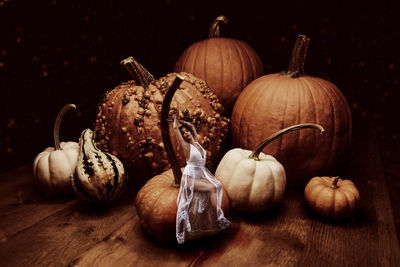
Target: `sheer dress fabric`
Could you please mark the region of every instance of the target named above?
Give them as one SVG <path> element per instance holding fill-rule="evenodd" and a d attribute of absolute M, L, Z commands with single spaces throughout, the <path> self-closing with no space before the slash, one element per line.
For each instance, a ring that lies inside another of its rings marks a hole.
<path fill-rule="evenodd" d="M 197 143 L 201 148 L 203 152 L 202 154 L 194 145 L 190 144 L 190 155 L 184 170 L 181 181 L 179 194 L 177 200 L 176 234 L 177 242 L 181 244 L 190 239 L 196 239 L 215 234 L 229 227 L 231 223 L 225 217 L 221 207 L 222 195 L 222 185 L 209 171 L 205 166 L 206 160 L 206 151 Z M 217 204 L 214 208 L 211 199 L 211 193 L 204 191 L 197 191 L 194 185 L 194 179 L 205 179 L 216 187 Z"/>

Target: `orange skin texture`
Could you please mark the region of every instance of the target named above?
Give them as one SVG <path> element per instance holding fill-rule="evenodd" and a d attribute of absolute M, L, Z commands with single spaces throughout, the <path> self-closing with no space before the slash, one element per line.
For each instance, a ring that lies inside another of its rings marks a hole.
<path fill-rule="evenodd" d="M 285 134 L 264 148 L 262 152 L 275 158 L 284 166 L 289 186 L 304 186 L 308 181 L 308 177 L 313 177 L 321 173 L 331 173 L 344 160 L 351 142 L 352 120 L 350 108 L 346 99 L 339 89 L 333 83 L 316 77 L 306 76 L 291 78 L 277 73 L 260 77 L 248 85 L 239 96 L 232 111 L 231 126 L 232 146 L 250 150 L 254 149 L 257 145 L 277 131 L 289 126 L 301 123 L 313 123 L 321 125 L 325 130 L 323 134 L 313 129 L 305 129 Z"/>
<path fill-rule="evenodd" d="M 336 189 L 331 187 L 333 180 L 334 182 L 335 177 L 328 177 L 316 177 L 312 178 L 305 188 L 304 193 L 305 199 L 308 205 L 320 215 L 325 218 L 330 219 L 347 219 L 352 215 L 358 206 L 360 201 L 360 195 L 358 190 L 352 181 L 339 179 Z"/>
<path fill-rule="evenodd" d="M 179 192 L 179 187 L 172 186 L 174 183 L 174 178 L 172 169 L 170 169 L 154 177 L 147 182 L 141 189 L 136 196 L 135 205 L 142 227 L 150 234 L 160 241 L 165 242 L 171 242 L 176 241 L 176 230 L 177 200 Z M 226 191 L 224 189 L 221 206 L 226 216 L 229 211 L 229 199 Z"/>
<path fill-rule="evenodd" d="M 262 64 L 254 49 L 244 42 L 239 40 L 220 37 L 222 38 L 210 38 L 195 43 L 188 47 L 181 55 L 175 66 L 175 72 L 183 71 L 191 73 L 200 78 L 206 81 L 210 88 L 217 96 L 226 110 L 230 112 L 236 99 L 245 86 L 255 79 L 259 77 L 264 73 Z"/>

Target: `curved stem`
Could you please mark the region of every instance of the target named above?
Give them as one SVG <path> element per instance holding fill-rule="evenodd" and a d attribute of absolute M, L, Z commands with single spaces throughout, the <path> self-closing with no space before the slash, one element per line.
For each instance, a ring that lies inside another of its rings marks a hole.
<path fill-rule="evenodd" d="M 61 121 L 64 115 L 68 110 L 73 109 L 75 110 L 76 108 L 77 107 L 73 104 L 68 104 L 64 106 L 59 112 L 56 119 L 53 131 L 54 142 L 55 150 L 59 150 L 61 149 L 60 145 L 59 134 L 59 129 Z"/>
<path fill-rule="evenodd" d="M 331 186 L 330 187 L 334 189 L 340 188 L 337 186 L 337 184 L 340 178 L 338 177 L 340 176 L 336 176 L 332 182 Z"/>
<path fill-rule="evenodd" d="M 175 155 L 170 136 L 168 119 L 170 104 L 175 93 L 177 89 L 184 79 L 185 78 L 177 74 L 177 76 L 168 90 L 165 96 L 162 104 L 161 113 L 161 126 L 162 138 L 167 155 L 168 155 L 168 159 L 171 165 L 172 170 L 173 170 L 175 186 L 179 186 L 182 174 L 180 169 L 176 155 Z"/>
<path fill-rule="evenodd" d="M 120 64 L 125 67 L 130 74 L 132 78 L 132 79 L 137 80 L 142 87 L 147 88 L 150 83 L 155 80 L 154 76 L 138 62 L 131 56 L 121 61 Z"/>
<path fill-rule="evenodd" d="M 220 36 L 220 25 L 222 21 L 225 25 L 228 21 L 228 19 L 223 15 L 221 15 L 217 17 L 212 24 L 209 31 L 209 38 L 219 38 Z"/>
<path fill-rule="evenodd" d="M 307 128 L 315 128 L 320 130 L 321 134 L 325 131 L 323 127 L 321 125 L 317 124 L 310 124 L 306 123 L 304 124 L 299 124 L 288 127 L 277 132 L 272 135 L 258 145 L 252 152 L 249 156 L 250 159 L 259 160 L 259 155 L 266 145 L 268 144 L 277 138 L 281 135 L 290 131 L 293 131 L 298 129 Z"/>
<path fill-rule="evenodd" d="M 307 54 L 311 39 L 306 37 L 305 35 L 298 35 L 297 39 L 293 48 L 290 60 L 288 69 L 285 74 L 285 76 L 287 76 L 291 78 L 295 78 L 306 75 L 305 74 L 305 72 L 304 68 Z"/>

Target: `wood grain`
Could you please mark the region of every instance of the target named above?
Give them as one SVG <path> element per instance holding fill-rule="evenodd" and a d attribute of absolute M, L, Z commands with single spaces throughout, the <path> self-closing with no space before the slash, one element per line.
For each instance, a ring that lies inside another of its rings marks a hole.
<path fill-rule="evenodd" d="M 11 236 L 26 228 L 55 213 L 69 205 L 73 202 L 73 198 L 69 197 L 59 198 L 47 198 L 35 190 L 33 183 L 32 172 L 32 166 L 28 165 L 4 174 L 0 174 L 0 195 L 2 196 L 0 199 L 0 212 L 1 216 L 0 223 L 0 240 L 4 241 Z"/>
<path fill-rule="evenodd" d="M 360 131 L 356 133 L 353 150 L 347 169 L 338 171 L 343 178 L 351 178 L 359 189 L 361 196 L 361 207 L 350 220 L 338 222 L 325 220 L 307 208 L 303 201 L 303 188 L 291 188 L 286 191 L 284 202 L 274 210 L 257 216 L 233 212 L 229 217 L 233 224 L 231 228 L 221 234 L 201 240 L 188 242 L 183 245 L 159 243 L 146 233 L 139 224 L 134 205 L 134 195 L 127 195 L 122 201 L 107 209 L 90 209 L 73 199 L 55 200 L 42 198 L 32 188 L 30 169 L 26 167 L 0 176 L 0 218 L 2 237 L 0 241 L 0 260 L 2 266 L 68 265 L 73 266 L 241 266 L 324 266 L 400 266 L 400 253 L 389 195 L 375 130 L 371 126 L 369 131 Z"/>

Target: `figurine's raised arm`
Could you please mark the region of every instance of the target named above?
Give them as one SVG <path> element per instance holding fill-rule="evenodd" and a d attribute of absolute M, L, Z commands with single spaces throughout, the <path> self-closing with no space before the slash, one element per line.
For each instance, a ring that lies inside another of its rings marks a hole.
<path fill-rule="evenodd" d="M 173 128 L 177 141 L 184 151 L 186 159 L 188 158 L 190 153 L 189 148 L 190 150 L 189 144 L 185 141 L 179 128 L 178 111 L 177 112 L 173 114 Z"/>

